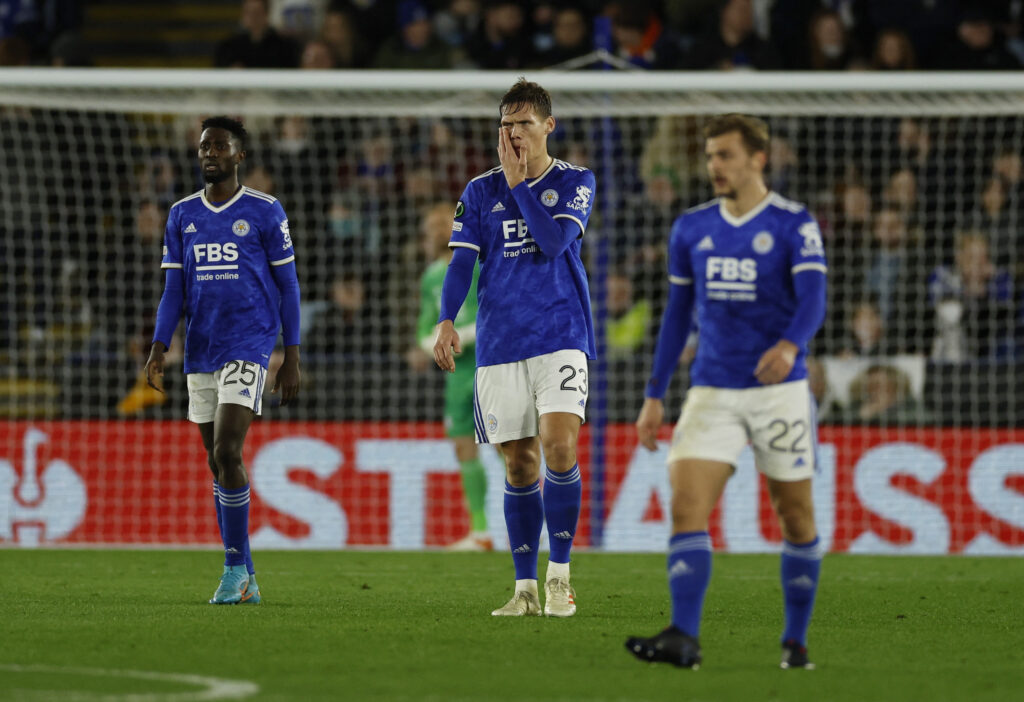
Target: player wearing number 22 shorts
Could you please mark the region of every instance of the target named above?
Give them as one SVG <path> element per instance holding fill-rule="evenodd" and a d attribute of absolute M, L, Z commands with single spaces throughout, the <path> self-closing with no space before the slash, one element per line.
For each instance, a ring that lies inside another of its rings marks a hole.
<path fill-rule="evenodd" d="M 672 490 L 672 531 L 667 568 L 672 605 L 671 626 L 653 637 L 630 637 L 625 646 L 641 660 L 694 668 L 703 660 L 698 640 L 703 602 L 711 571 L 710 516 L 736 466 L 741 451 L 750 443 L 780 522 L 783 538 L 781 573 L 785 619 L 782 643 L 784 668 L 809 668 L 805 639 L 818 583 L 822 551 L 814 521 L 811 482 L 815 469 L 815 423 L 805 361 L 808 344 L 824 317 L 827 267 L 819 226 L 803 206 L 768 190 L 763 175 L 769 150 L 769 126 L 756 117 L 733 114 L 712 118 L 704 128 L 708 175 L 717 198 L 684 213 L 674 224 L 668 245 L 670 291 L 643 406 L 637 422 L 638 438 L 645 447 L 655 451 L 664 413 L 662 400 L 695 316 L 699 338 L 690 376 L 691 384 L 667 454 Z"/>
<path fill-rule="evenodd" d="M 210 602 L 214 604 L 259 604 L 260 597 L 248 539 L 249 478 L 242 461 L 242 447 L 250 423 L 261 411 L 268 366 L 278 333 L 283 330 L 285 352 L 272 393 L 281 390 L 281 402 L 286 405 L 297 393 L 299 382 L 299 291 L 289 224 L 281 204 L 272 196 L 240 185 L 238 169 L 246 154 L 247 133 L 241 123 L 228 117 L 212 117 L 204 121 L 197 152 L 206 188 L 174 204 L 168 214 L 161 267 L 167 276 L 146 371 L 148 382 L 159 390 L 166 352 L 183 310 L 185 318 L 184 368 L 189 392 L 188 418 L 198 426 L 213 476 L 214 499 L 225 559 L 219 586 Z"/>

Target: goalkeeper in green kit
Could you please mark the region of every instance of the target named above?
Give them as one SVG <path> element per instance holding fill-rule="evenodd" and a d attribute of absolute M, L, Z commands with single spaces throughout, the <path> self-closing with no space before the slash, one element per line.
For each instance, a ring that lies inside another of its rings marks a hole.
<path fill-rule="evenodd" d="M 452 439 L 461 472 L 463 487 L 471 520 L 470 531 L 465 537 L 449 545 L 449 550 L 470 551 L 491 551 L 494 545 L 488 531 L 484 507 L 487 484 L 486 473 L 478 455 L 473 414 L 473 398 L 475 382 L 475 329 L 477 310 L 477 280 L 480 268 L 477 264 L 468 296 L 454 322 L 461 341 L 462 353 L 455 372 L 445 374 L 444 422 L 447 436 Z M 438 203 L 427 209 L 422 224 L 423 247 L 430 264 L 422 275 L 420 290 L 420 308 L 417 325 L 417 344 L 432 357 L 436 325 L 439 314 L 442 286 L 452 251 L 448 246 L 452 230 L 454 207 L 449 203 Z"/>

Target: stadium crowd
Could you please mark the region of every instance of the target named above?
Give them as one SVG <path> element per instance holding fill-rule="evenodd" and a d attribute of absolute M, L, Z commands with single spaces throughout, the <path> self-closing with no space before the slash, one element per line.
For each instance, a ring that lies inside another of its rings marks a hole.
<path fill-rule="evenodd" d="M 830 265 L 829 317 L 814 343 L 813 379 L 825 422 L 884 423 L 926 422 L 1000 424 L 1018 422 L 1024 359 L 1024 268 L 1020 240 L 1024 227 L 1024 169 L 1019 118 L 792 117 L 771 119 L 770 188 L 809 207 L 822 224 Z M 160 125 L 130 116 L 0 110 L 1 183 L 8 216 L 0 221 L 0 257 L 17 263 L 0 287 L 0 364 L 16 379 L 4 414 L 83 416 L 179 416 L 183 389 L 170 380 L 170 403 L 138 383 L 162 283 L 158 256 L 168 207 L 200 186 L 195 153 L 198 125 L 180 118 Z M 429 261 L 422 242 L 439 223 L 425 214 L 442 202 L 453 208 L 467 180 L 495 165 L 491 121 L 475 119 L 361 119 L 288 117 L 246 120 L 253 139 L 242 173 L 243 184 L 280 198 L 291 218 L 303 295 L 303 350 L 309 388 L 294 417 L 427 420 L 439 416 L 440 381 L 414 340 L 418 278 Z M 291 62 L 332 67 L 402 66 L 410 32 L 438 48 L 438 67 L 520 68 L 564 62 L 594 50 L 594 17 L 610 17 L 611 54 L 642 68 L 722 68 L 1009 67 L 1015 61 L 1021 4 L 922 2 L 912 23 L 904 11 L 916 3 L 840 2 L 545 3 L 475 2 L 328 3 L 243 1 L 243 13 L 263 13 L 282 50 L 253 53 L 264 59 L 297 50 Z M 620 120 L 564 119 L 550 141 L 555 157 L 594 169 L 598 184 L 597 205 L 585 243 L 607 364 L 610 418 L 631 422 L 666 294 L 665 249 L 670 224 L 681 211 L 708 198 L 697 116 Z M 989 53 L 937 49 L 920 25 L 973 43 L 978 22 L 988 27 Z M 247 50 L 241 33 L 218 47 L 218 64 L 237 65 Z M 568 18 L 585 31 L 576 51 L 562 41 Z M 490 27 L 505 21 L 516 41 L 487 42 Z M 903 59 L 878 48 L 894 32 Z M 49 157 L 65 154 L 65 169 L 54 175 Z"/>
<path fill-rule="evenodd" d="M 903 70 L 924 69 L 963 70 L 1018 69 L 1024 64 L 1023 9 L 1021 3 L 993 0 L 575 0 L 241 0 L 238 32 L 218 43 L 211 59 L 215 66 L 264 68 L 527 69 L 565 65 L 615 66 L 657 70 Z M 90 61 L 82 4 L 66 0 L 0 0 L 0 66 L 50 62 L 55 65 L 88 65 Z M 598 49 L 608 52 L 604 58 L 591 56 Z"/>

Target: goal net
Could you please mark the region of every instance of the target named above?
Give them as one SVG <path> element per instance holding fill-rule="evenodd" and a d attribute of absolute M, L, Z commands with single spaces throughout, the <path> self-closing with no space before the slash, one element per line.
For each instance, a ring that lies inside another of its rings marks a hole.
<path fill-rule="evenodd" d="M 257 548 L 442 547 L 470 529 L 457 459 L 444 427 L 444 379 L 417 343 L 420 277 L 437 254 L 427 242 L 438 226 L 444 231 L 466 181 L 496 164 L 497 101 L 518 76 L 502 73 L 123 71 L 0 70 L 0 451 L 0 544 L 213 545 L 217 539 L 207 463 L 196 429 L 184 419 L 187 400 L 179 340 L 169 354 L 165 396 L 148 390 L 140 379 L 162 286 L 161 243 L 168 206 L 202 187 L 195 155 L 201 117 L 222 113 L 242 117 L 253 139 L 241 172 L 243 184 L 278 197 L 289 217 L 303 296 L 301 396 L 293 407 L 280 407 L 270 393 L 247 439 L 245 457 L 253 485 L 253 543 Z M 891 553 L 1024 553 L 1024 447 L 1021 354 L 1024 206 L 1024 90 L 1016 76 L 965 74 L 850 75 L 613 73 L 532 73 L 552 94 L 558 127 L 548 143 L 552 155 L 595 171 L 595 208 L 584 242 L 601 353 L 591 365 L 590 402 L 579 448 L 585 495 L 577 543 L 614 550 L 662 550 L 670 529 L 665 447 L 653 454 L 637 447 L 633 429 L 667 290 L 666 247 L 670 223 L 683 210 L 708 199 L 701 130 L 710 115 L 736 111 L 762 116 L 774 133 L 767 179 L 774 192 L 806 204 L 821 224 L 830 265 L 828 319 L 812 345 L 812 384 L 820 409 L 819 472 L 814 486 L 820 534 L 833 551 Z M 745 454 L 711 522 L 716 547 L 733 551 L 774 551 L 781 536 L 749 454 Z M 484 509 L 495 543 L 505 546 L 501 458 L 487 445 L 479 451 L 490 482 Z M 688 381 L 681 365 L 665 405 L 674 422 Z"/>

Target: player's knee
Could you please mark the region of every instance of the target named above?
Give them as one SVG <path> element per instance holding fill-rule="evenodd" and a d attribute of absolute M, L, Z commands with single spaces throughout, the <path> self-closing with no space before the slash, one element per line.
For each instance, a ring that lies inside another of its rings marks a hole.
<path fill-rule="evenodd" d="M 778 505 L 778 516 L 783 535 L 788 540 L 795 543 L 802 543 L 812 540 L 816 534 L 812 505 L 801 503 Z"/>
<path fill-rule="evenodd" d="M 563 472 L 571 469 L 576 462 L 576 447 L 568 440 L 545 441 L 544 448 L 544 455 L 547 466 L 556 472 Z"/>
<path fill-rule="evenodd" d="M 223 475 L 227 473 L 236 471 L 242 462 L 241 450 L 231 442 L 223 442 L 215 445 L 213 452 L 213 459 L 216 468 L 219 474 Z"/>
<path fill-rule="evenodd" d="M 539 471 L 535 463 L 531 461 L 507 461 L 506 465 L 507 479 L 510 484 L 516 487 L 524 487 L 531 484 L 539 479 Z"/>
<path fill-rule="evenodd" d="M 672 495 L 671 510 L 673 533 L 703 530 L 706 526 L 710 512 L 709 501 L 703 496 L 690 492 L 677 492 Z"/>

